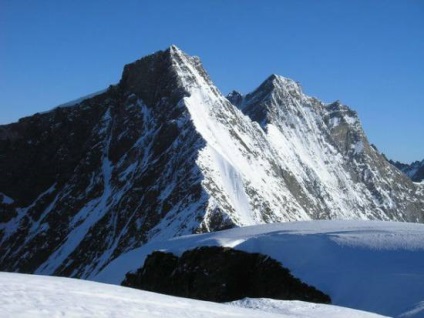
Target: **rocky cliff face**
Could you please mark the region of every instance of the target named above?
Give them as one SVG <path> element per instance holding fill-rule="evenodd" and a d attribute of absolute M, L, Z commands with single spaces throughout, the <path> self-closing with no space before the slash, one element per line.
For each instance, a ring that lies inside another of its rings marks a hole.
<path fill-rule="evenodd" d="M 273 222 L 316 219 L 356 218 L 424 222 L 423 187 L 415 184 L 385 160 L 369 145 L 354 111 L 339 103 L 326 105 L 303 94 L 299 86 L 292 81 L 278 76 L 271 76 L 254 92 L 245 96 L 233 94 L 235 106 L 212 84 L 198 58 L 190 57 L 174 46 L 125 66 L 121 81 L 97 95 L 72 105 L 22 119 L 16 123 L 0 127 L 0 243 L 1 247 L 0 270 L 30 272 L 90 278 L 117 256 L 146 242 L 185 234 L 218 230 L 230 227 Z"/>

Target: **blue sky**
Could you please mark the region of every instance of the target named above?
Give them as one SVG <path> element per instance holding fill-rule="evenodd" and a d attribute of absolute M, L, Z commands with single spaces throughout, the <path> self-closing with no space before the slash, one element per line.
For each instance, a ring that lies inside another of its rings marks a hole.
<path fill-rule="evenodd" d="M 325 102 L 340 100 L 357 111 L 370 141 L 390 158 L 406 162 L 424 158 L 424 2 L 420 0 L 321 0 L 206 0 L 200 1 L 176 0 L 102 0 L 94 1 L 0 0 L 0 124 L 9 123 L 21 117 L 47 110 L 57 105 L 102 89 L 119 81 L 123 65 L 149 54 L 175 44 L 190 55 L 198 55 L 213 81 L 225 95 L 233 88 L 247 94 L 273 73 L 295 79 L 301 83 L 305 93 L 319 98 Z"/>

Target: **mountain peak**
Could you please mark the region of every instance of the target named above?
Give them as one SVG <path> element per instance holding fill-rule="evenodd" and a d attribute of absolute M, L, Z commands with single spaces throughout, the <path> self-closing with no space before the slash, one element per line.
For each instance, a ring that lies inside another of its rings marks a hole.
<path fill-rule="evenodd" d="M 269 82 L 274 88 L 279 89 L 283 89 L 289 91 L 294 91 L 292 90 L 299 92 L 300 95 L 301 91 L 301 88 L 299 82 L 297 82 L 289 78 L 284 77 L 276 74 L 272 74 L 272 75 L 268 77 L 265 81 L 265 82 Z"/>
<path fill-rule="evenodd" d="M 205 73 L 197 57 L 191 57 L 186 54 L 175 45 L 172 45 L 164 51 L 158 51 L 129 64 L 125 65 L 120 83 L 120 85 L 123 89 L 135 94 L 141 98 L 147 105 L 153 105 L 158 102 L 158 98 L 160 99 L 167 96 L 174 105 L 177 102 L 183 97 L 187 95 L 187 87 L 186 82 L 183 78 L 188 69 L 194 69 L 199 70 Z"/>
<path fill-rule="evenodd" d="M 268 78 L 259 85 L 259 87 L 252 92 L 246 95 L 243 99 L 243 103 L 237 106 L 246 114 L 249 114 L 252 120 L 256 121 L 262 124 L 265 124 L 268 111 L 267 106 L 263 103 L 275 97 L 280 100 L 302 99 L 303 94 L 299 83 L 291 79 L 275 74 L 271 74 Z"/>
<path fill-rule="evenodd" d="M 177 45 L 172 44 L 167 50 L 170 50 L 168 51 L 172 54 L 181 54 L 181 53 L 185 54 L 181 49 L 176 46 Z"/>
<path fill-rule="evenodd" d="M 187 54 L 175 45 L 171 45 L 167 50 L 164 51 L 168 54 L 169 54 L 169 58 L 173 61 L 178 64 L 182 62 L 183 62 L 183 58 L 190 58 Z"/>
<path fill-rule="evenodd" d="M 412 181 L 417 182 L 423 182 L 424 180 L 424 160 L 420 161 L 415 161 L 409 164 L 402 163 L 398 161 L 394 162 L 396 161 L 389 160 L 389 162 L 400 170 L 409 177 Z"/>
<path fill-rule="evenodd" d="M 120 84 L 124 88 L 140 97 L 148 106 L 158 102 L 157 98 L 160 97 L 168 96 L 173 104 L 177 102 L 183 97 L 189 95 L 190 88 L 196 86 L 213 85 L 202 65 L 200 59 L 196 56 L 190 56 L 181 50 L 176 45 L 172 45 L 164 51 L 159 51 L 136 61 L 125 66 Z"/>
<path fill-rule="evenodd" d="M 292 95 L 301 96 L 302 92 L 301 87 L 299 83 L 293 80 L 276 74 L 271 74 L 266 80 L 261 83 L 257 89 L 247 95 L 246 98 L 247 102 L 253 98 L 256 99 L 264 99 L 265 97 L 273 92 L 282 92 L 286 95 L 288 94 Z"/>
<path fill-rule="evenodd" d="M 226 97 L 233 105 L 239 108 L 241 105 L 243 101 L 243 95 L 239 92 L 235 90 L 232 90 Z"/>
<path fill-rule="evenodd" d="M 169 48 L 170 50 L 181 51 L 175 44 L 171 44 Z"/>

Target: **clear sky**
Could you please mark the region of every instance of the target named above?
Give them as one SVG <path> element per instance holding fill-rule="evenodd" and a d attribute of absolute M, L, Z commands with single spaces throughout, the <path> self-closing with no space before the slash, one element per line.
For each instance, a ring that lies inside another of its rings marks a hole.
<path fill-rule="evenodd" d="M 0 124 L 16 121 L 20 117 L 47 110 L 57 105 L 105 88 L 119 81 L 123 66 L 141 57 L 174 44 L 189 54 L 199 56 L 214 82 L 224 94 L 235 88 L 244 94 L 250 92 L 272 73 L 288 77 L 300 82 L 306 94 L 317 97 L 325 102 L 340 100 L 357 111 L 370 141 L 390 158 L 406 162 L 424 159 L 424 1 L 419 0 L 169 0 L 0 0 Z"/>

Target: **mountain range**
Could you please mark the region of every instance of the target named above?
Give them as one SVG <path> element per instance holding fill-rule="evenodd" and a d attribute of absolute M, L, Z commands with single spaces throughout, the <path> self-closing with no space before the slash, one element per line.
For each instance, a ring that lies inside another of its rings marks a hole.
<path fill-rule="evenodd" d="M 407 164 L 396 161 L 389 160 L 389 162 L 403 172 L 414 181 L 416 182 L 420 182 L 424 180 L 424 160 L 412 162 L 411 164 Z"/>
<path fill-rule="evenodd" d="M 299 84 L 292 80 L 272 74 L 254 91 L 244 96 L 236 91 L 225 97 L 212 82 L 197 57 L 189 56 L 176 47 L 171 47 L 125 65 L 120 82 L 97 94 L 0 127 L 0 270 L 84 278 L 91 279 L 119 255 L 148 243 L 187 234 L 209 232 L 235 227 L 267 223 L 323 219 L 355 219 L 424 222 L 424 186 L 413 182 L 398 169 L 389 163 L 368 141 L 355 111 L 339 102 L 327 104 L 304 94 Z"/>

